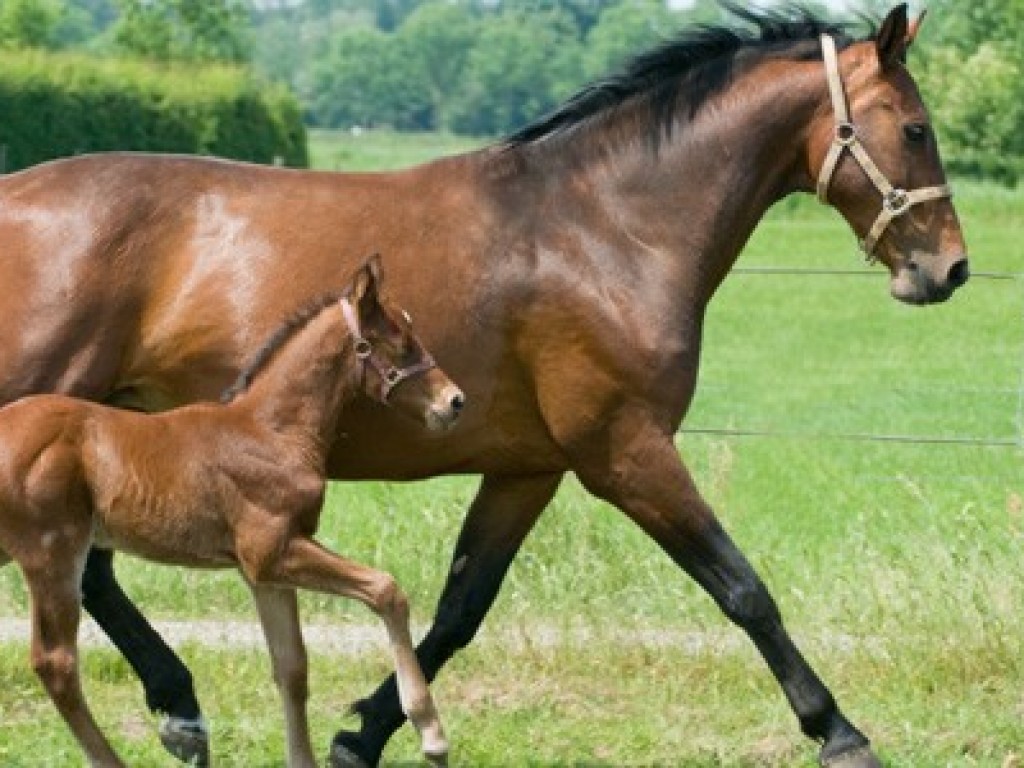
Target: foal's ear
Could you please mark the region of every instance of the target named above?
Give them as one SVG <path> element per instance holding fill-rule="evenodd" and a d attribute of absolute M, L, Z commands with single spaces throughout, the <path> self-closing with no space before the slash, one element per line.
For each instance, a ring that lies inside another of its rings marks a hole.
<path fill-rule="evenodd" d="M 880 65 L 883 70 L 889 69 L 904 61 L 907 49 L 916 33 L 920 17 L 915 23 L 912 34 L 908 20 L 907 7 L 906 3 L 900 3 L 890 12 L 883 22 L 876 38 L 876 49 Z"/>
<path fill-rule="evenodd" d="M 353 279 L 349 296 L 351 303 L 355 306 L 360 320 L 364 325 L 370 321 L 379 305 L 380 277 L 380 258 L 378 254 L 374 254 L 356 273 Z"/>
<path fill-rule="evenodd" d="M 349 297 L 353 304 L 358 305 L 366 297 L 376 297 L 379 291 L 380 283 L 380 259 L 379 254 L 374 254 L 365 264 L 358 269 L 353 278 L 349 292 Z"/>

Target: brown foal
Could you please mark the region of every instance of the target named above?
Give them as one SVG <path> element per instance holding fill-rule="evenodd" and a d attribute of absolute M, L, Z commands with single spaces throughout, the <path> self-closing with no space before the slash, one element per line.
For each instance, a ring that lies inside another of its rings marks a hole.
<path fill-rule="evenodd" d="M 443 430 L 456 420 L 463 395 L 440 370 L 412 332 L 407 316 L 378 295 L 379 271 L 376 258 L 359 270 L 349 288 L 312 305 L 277 330 L 219 404 L 192 405 L 157 415 L 144 415 L 57 395 L 27 397 L 0 410 L 0 564 L 14 560 L 22 567 L 32 599 L 32 664 L 93 766 L 123 766 L 93 719 L 79 684 L 76 638 L 81 606 L 81 577 L 91 546 L 120 549 L 160 562 L 203 567 L 239 567 L 254 596 L 284 706 L 290 767 L 315 766 L 306 718 L 307 661 L 297 613 L 296 587 L 357 598 L 382 618 L 390 638 L 403 709 L 420 733 L 425 756 L 444 764 L 448 746 L 428 686 L 412 647 L 406 598 L 390 575 L 338 556 L 314 541 L 325 487 L 325 463 L 343 404 L 361 393 L 425 423 L 431 430 Z"/>

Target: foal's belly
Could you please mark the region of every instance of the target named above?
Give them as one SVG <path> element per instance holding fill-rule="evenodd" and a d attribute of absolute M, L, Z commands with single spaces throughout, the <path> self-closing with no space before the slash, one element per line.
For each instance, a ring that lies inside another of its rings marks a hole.
<path fill-rule="evenodd" d="M 231 531 L 220 521 L 196 508 L 184 507 L 154 515 L 149 514 L 153 509 L 131 509 L 105 510 L 96 514 L 93 541 L 95 546 L 132 554 L 147 560 L 166 564 L 207 568 L 227 568 L 236 566 L 235 548 Z"/>

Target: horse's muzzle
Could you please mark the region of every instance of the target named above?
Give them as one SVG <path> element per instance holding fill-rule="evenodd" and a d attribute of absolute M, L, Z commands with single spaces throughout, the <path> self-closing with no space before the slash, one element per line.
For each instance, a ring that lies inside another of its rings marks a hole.
<path fill-rule="evenodd" d="M 923 305 L 945 302 L 959 288 L 966 284 L 970 276 L 969 262 L 965 256 L 953 261 L 943 274 L 936 276 L 920 266 L 916 261 L 911 260 L 897 269 L 892 278 L 890 286 L 891 296 L 902 302 L 915 305 Z"/>

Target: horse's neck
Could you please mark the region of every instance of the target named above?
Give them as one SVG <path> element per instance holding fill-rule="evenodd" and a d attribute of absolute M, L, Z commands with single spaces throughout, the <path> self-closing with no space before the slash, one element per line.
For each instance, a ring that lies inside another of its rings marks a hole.
<path fill-rule="evenodd" d="M 663 283 L 700 312 L 722 281 L 768 208 L 790 192 L 807 187 L 806 131 L 824 95 L 824 76 L 818 77 L 814 63 L 786 62 L 784 69 L 745 74 L 724 93 L 703 106 L 692 121 L 679 123 L 654 152 L 646 128 L 637 127 L 633 140 L 611 139 L 619 149 L 594 153 L 590 160 L 571 157 L 548 173 L 548 183 L 562 169 L 571 168 L 564 176 L 570 180 L 557 195 L 571 189 L 596 190 L 605 220 L 618 230 L 620 242 L 632 243 L 648 254 L 666 257 L 650 259 L 650 269 L 663 269 Z M 641 126 L 643 121 L 623 110 L 621 119 Z M 577 137 L 565 137 L 566 144 L 587 140 L 585 130 Z M 571 199 L 567 207 L 570 212 L 579 205 Z M 634 258 L 636 248 L 621 257 Z M 544 167 L 543 157 L 535 165 Z"/>
<path fill-rule="evenodd" d="M 312 441 L 318 449 L 326 448 L 334 430 L 339 413 L 346 400 L 353 394 L 356 383 L 354 355 L 350 355 L 351 337 L 338 306 L 331 306 L 321 312 L 282 346 L 263 370 L 258 372 L 248 389 L 239 399 L 239 406 L 248 409 L 255 419 L 277 432 Z"/>

